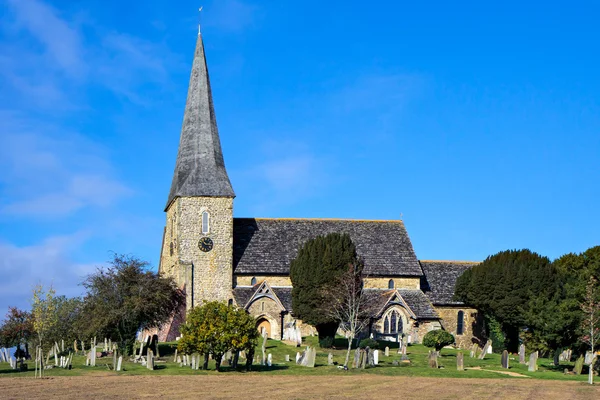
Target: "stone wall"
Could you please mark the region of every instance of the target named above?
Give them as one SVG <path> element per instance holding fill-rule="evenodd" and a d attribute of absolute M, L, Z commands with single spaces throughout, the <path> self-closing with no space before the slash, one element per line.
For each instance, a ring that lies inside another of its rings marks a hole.
<path fill-rule="evenodd" d="M 267 280 L 270 286 L 292 286 L 291 280 L 289 276 L 273 275 L 258 275 L 254 276 L 244 275 L 234 275 L 234 286 L 250 286 L 252 278 L 256 278 L 256 283 L 259 283 L 265 280 Z"/>
<path fill-rule="evenodd" d="M 232 299 L 233 231 L 233 198 L 203 197 L 181 197 L 174 200 L 167 211 L 167 220 L 159 269 L 162 273 L 174 277 L 180 287 L 185 284 L 188 309 L 199 304 L 204 300 L 216 300 L 226 302 Z M 213 249 L 208 252 L 201 251 L 198 245 L 200 238 L 208 236 L 213 241 Z M 203 234 L 201 220 L 203 211 L 208 211 L 210 217 L 209 234 Z"/>
<path fill-rule="evenodd" d="M 470 308 L 450 306 L 443 307 L 437 306 L 435 308 L 441 318 L 441 323 L 443 328 L 455 336 L 456 345 L 461 348 L 470 348 L 474 342 L 480 343 L 479 320 L 477 317 L 477 310 Z M 457 335 L 457 320 L 459 311 L 464 311 L 463 335 Z"/>
<path fill-rule="evenodd" d="M 377 278 L 369 277 L 364 279 L 364 288 L 382 288 L 387 289 L 391 278 L 394 282 L 394 288 L 399 289 L 420 289 L 420 277 L 396 277 L 390 276 L 388 277 L 375 277 Z"/>

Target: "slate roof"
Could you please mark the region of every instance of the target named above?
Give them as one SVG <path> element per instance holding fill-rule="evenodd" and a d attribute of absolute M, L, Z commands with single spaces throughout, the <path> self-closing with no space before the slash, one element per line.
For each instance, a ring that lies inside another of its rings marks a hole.
<path fill-rule="evenodd" d="M 208 71 L 206 62 L 202 37 L 198 35 L 187 96 L 176 164 L 171 187 L 166 207 L 167 208 L 176 197 L 187 196 L 235 197 L 235 195 L 225 168 L 214 108 Z"/>
<path fill-rule="evenodd" d="M 402 221 L 380 221 L 329 219 L 276 219 L 234 218 L 234 273 L 239 274 L 274 275 L 288 275 L 291 261 L 295 258 L 300 247 L 308 240 L 317 236 L 335 232 L 349 234 L 357 248 L 357 252 L 365 261 L 365 274 L 372 276 L 422 276 L 422 271 L 405 227 Z"/>
<path fill-rule="evenodd" d="M 388 305 L 402 302 L 390 301 L 396 291 L 402 298 L 406 304 L 418 319 L 438 319 L 439 315 L 435 311 L 429 300 L 421 290 L 415 289 L 365 289 L 365 295 L 369 296 L 369 306 L 373 311 L 374 314 L 379 314 L 375 317 L 380 317 L 382 313 L 386 310 Z"/>
<path fill-rule="evenodd" d="M 245 307 L 245 306 L 252 296 L 257 289 L 258 285 L 250 287 L 237 287 L 233 289 L 233 293 L 236 303 L 240 307 Z"/>
<path fill-rule="evenodd" d="M 272 287 L 272 290 L 279 299 L 284 307 L 286 308 L 286 310 L 291 312 L 292 308 L 292 288 L 290 287 Z"/>
<path fill-rule="evenodd" d="M 422 289 L 429 298 L 433 304 L 440 305 L 463 305 L 463 303 L 458 301 L 453 300 L 453 297 L 457 278 L 465 271 L 478 264 L 478 262 L 456 261 L 420 261 L 424 274 L 424 281 L 422 285 Z"/>

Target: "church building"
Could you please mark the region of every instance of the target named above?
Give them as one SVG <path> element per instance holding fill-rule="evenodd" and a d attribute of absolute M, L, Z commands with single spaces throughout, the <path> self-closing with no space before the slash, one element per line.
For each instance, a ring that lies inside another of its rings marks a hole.
<path fill-rule="evenodd" d="M 306 219 L 280 218 L 234 218 L 233 211 L 235 194 L 227 173 L 220 142 L 202 36 L 198 34 L 174 174 L 165 209 L 166 217 L 159 270 L 163 274 L 173 277 L 186 294 L 186 310 L 209 300 L 216 300 L 242 307 L 257 318 L 257 327 L 274 339 L 285 339 L 286 327 L 298 327 L 305 336 L 314 332 L 314 328 L 295 318 L 292 306 L 292 285 L 289 274 L 291 262 L 306 241 L 317 236 L 335 232 L 349 234 L 365 264 L 364 288 L 370 292 L 376 304 L 366 335 L 393 340 L 406 335 L 411 342 L 418 343 L 428 330 L 444 328 L 455 336 L 457 345 L 468 346 L 475 340 L 474 330 L 478 311 L 452 299 L 457 276 L 477 263 L 449 261 L 426 261 L 417 259 L 403 220 Z M 173 340 L 179 335 L 178 328 L 185 315 L 184 310 L 160 331 L 160 340 Z"/>

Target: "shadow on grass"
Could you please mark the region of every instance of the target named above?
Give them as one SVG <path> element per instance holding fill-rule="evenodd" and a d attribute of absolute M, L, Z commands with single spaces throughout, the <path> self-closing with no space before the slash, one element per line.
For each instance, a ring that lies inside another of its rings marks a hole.
<path fill-rule="evenodd" d="M 229 367 L 221 367 L 221 373 L 227 373 L 236 372 L 240 373 L 251 372 L 266 372 L 270 371 L 285 370 L 290 368 L 288 366 L 278 365 L 274 365 L 270 367 L 269 366 L 253 365 L 250 372 L 246 370 L 245 366 L 241 366 L 236 369 Z"/>
<path fill-rule="evenodd" d="M 0 370 L 0 374 L 17 374 L 22 372 L 25 373 L 28 371 L 21 371 L 18 369 L 14 370 L 10 369 L 2 369 L 4 370 Z"/>

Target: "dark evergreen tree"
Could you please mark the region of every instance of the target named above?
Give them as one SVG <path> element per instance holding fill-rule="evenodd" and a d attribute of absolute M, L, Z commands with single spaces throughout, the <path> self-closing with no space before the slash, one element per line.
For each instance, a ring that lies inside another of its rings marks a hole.
<path fill-rule="evenodd" d="M 561 293 L 560 277 L 555 267 L 548 258 L 525 249 L 504 251 L 489 257 L 480 264 L 465 272 L 457 281 L 455 295 L 457 299 L 477 308 L 500 323 L 506 336 L 506 346 L 509 351 L 516 352 L 519 344 L 519 332 L 525 328 L 530 332 L 543 325 L 542 321 L 538 324 L 531 320 L 531 316 L 535 315 L 536 309 L 540 314 L 546 309 L 545 305 L 552 299 L 556 299 Z M 536 301 L 538 306 L 532 309 Z"/>
<path fill-rule="evenodd" d="M 340 282 L 341 276 L 347 271 L 350 265 L 360 265 L 357 258 L 355 245 L 347 234 L 332 233 L 325 236 L 319 236 L 306 242 L 299 251 L 297 257 L 291 262 L 290 271 L 290 277 L 293 285 L 292 296 L 292 306 L 296 317 L 316 327 L 321 342 L 328 337 L 334 337 L 339 323 L 324 308 L 331 304 L 331 297 L 337 291 L 333 288 Z"/>

